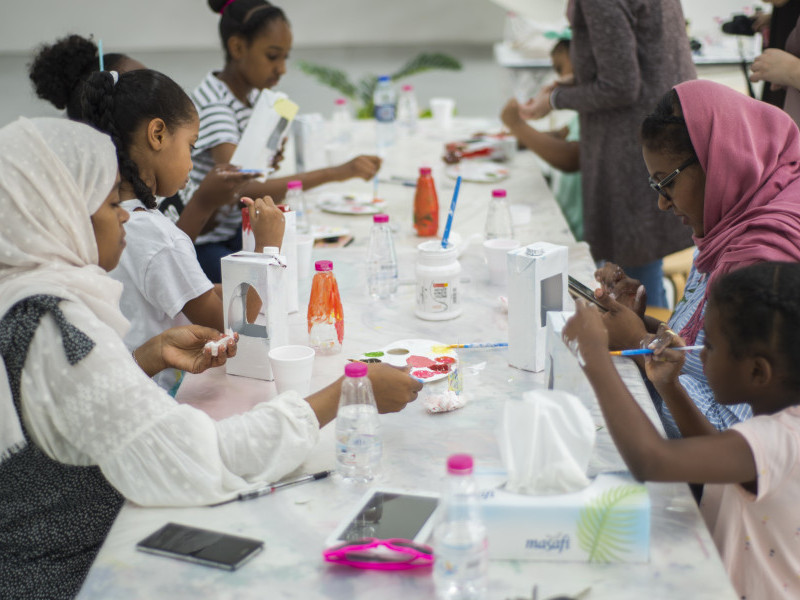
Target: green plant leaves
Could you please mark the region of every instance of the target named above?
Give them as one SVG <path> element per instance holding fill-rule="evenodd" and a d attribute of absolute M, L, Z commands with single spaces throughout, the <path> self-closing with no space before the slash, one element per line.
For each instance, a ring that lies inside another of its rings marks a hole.
<path fill-rule="evenodd" d="M 462 66 L 458 60 L 448 55 L 441 53 L 422 53 L 411 59 L 402 67 L 391 76 L 393 81 L 426 71 L 435 69 L 452 70 L 461 70 Z"/>
<path fill-rule="evenodd" d="M 647 493 L 643 485 L 622 485 L 607 490 L 593 500 L 581 511 L 577 528 L 578 545 L 589 555 L 588 562 L 618 562 L 622 559 L 621 554 L 629 553 L 638 533 L 637 525 L 639 508 L 631 504 L 642 495 Z"/>
<path fill-rule="evenodd" d="M 350 99 L 355 101 L 357 91 L 355 85 L 350 82 L 347 75 L 344 71 L 337 69 L 303 61 L 299 61 L 298 65 L 301 71 L 315 78 L 321 83 L 337 90 Z"/>

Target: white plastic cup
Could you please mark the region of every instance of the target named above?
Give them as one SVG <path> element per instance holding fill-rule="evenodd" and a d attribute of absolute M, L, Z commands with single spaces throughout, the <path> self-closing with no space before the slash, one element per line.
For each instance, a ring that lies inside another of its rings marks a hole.
<path fill-rule="evenodd" d="M 451 98 L 441 98 L 431 98 L 430 105 L 433 121 L 441 129 L 448 129 L 452 126 L 455 107 L 455 100 Z"/>
<path fill-rule="evenodd" d="M 298 234 L 296 237 L 298 276 L 301 280 L 309 278 L 312 273 L 312 250 L 314 242 L 314 237 L 309 234 Z"/>
<path fill-rule="evenodd" d="M 506 285 L 508 281 L 507 253 L 519 247 L 521 242 L 511 239 L 498 238 L 489 240 L 483 243 L 485 253 L 489 269 L 489 277 L 491 285 Z"/>
<path fill-rule="evenodd" d="M 297 391 L 303 397 L 307 396 L 309 392 L 315 353 L 314 349 L 307 346 L 297 345 L 288 345 L 271 349 L 268 354 L 276 387 L 279 394 L 291 390 Z"/>

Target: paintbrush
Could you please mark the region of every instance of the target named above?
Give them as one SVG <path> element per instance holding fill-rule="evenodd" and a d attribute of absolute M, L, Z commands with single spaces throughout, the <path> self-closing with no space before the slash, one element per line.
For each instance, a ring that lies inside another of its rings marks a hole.
<path fill-rule="evenodd" d="M 466 349 L 475 348 L 489 348 L 508 347 L 508 342 L 499 342 L 497 343 L 473 343 L 459 344 L 441 345 L 433 346 L 433 351 L 437 353 L 443 352 L 455 348 L 462 348 Z"/>
<path fill-rule="evenodd" d="M 634 349 L 611 351 L 609 353 L 614 356 L 626 356 L 649 355 L 654 353 L 654 350 L 647 348 L 640 349 Z M 670 347 L 667 349 L 687 352 L 701 350 L 705 347 L 702 345 L 694 345 L 692 346 L 674 347 Z"/>

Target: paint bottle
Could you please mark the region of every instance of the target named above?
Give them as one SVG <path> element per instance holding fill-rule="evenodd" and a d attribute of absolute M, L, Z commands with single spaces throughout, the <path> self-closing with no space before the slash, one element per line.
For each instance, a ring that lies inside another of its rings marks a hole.
<path fill-rule="evenodd" d="M 446 320 L 455 318 L 461 315 L 462 311 L 459 294 L 459 285 L 461 266 L 458 260 L 456 246 L 450 243 L 446 249 L 442 248 L 440 240 L 431 240 L 418 245 L 418 253 L 416 265 L 416 304 L 415 313 L 417 317 L 427 320 Z"/>
<path fill-rule="evenodd" d="M 436 236 L 438 232 L 439 208 L 435 186 L 430 167 L 421 167 L 416 189 L 414 204 L 414 226 L 418 236 L 424 237 L 429 236 Z"/>
<path fill-rule="evenodd" d="M 316 272 L 313 279 L 308 309 L 307 318 L 310 345 L 319 354 L 334 354 L 341 351 L 344 331 L 343 310 L 337 282 L 332 270 L 332 261 L 320 260 L 315 263 Z"/>

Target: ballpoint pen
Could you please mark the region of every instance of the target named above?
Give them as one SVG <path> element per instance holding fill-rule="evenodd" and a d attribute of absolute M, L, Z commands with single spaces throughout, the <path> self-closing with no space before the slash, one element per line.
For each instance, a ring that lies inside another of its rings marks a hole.
<path fill-rule="evenodd" d="M 654 350 L 647 348 L 642 348 L 640 349 L 632 349 L 626 350 L 610 351 L 610 354 L 616 356 L 627 356 L 646 355 L 653 354 Z M 672 347 L 666 349 L 688 352 L 701 350 L 705 347 L 702 345 L 692 345 L 694 346 Z"/>
<path fill-rule="evenodd" d="M 251 491 L 238 494 L 237 497 L 211 505 L 212 506 L 217 506 L 236 501 L 241 501 L 248 500 L 271 494 L 279 489 L 304 483 L 323 479 L 329 476 L 332 472 L 330 469 L 316 473 L 307 475 L 294 480 L 282 482 L 272 483 L 260 488 L 255 489 Z"/>

